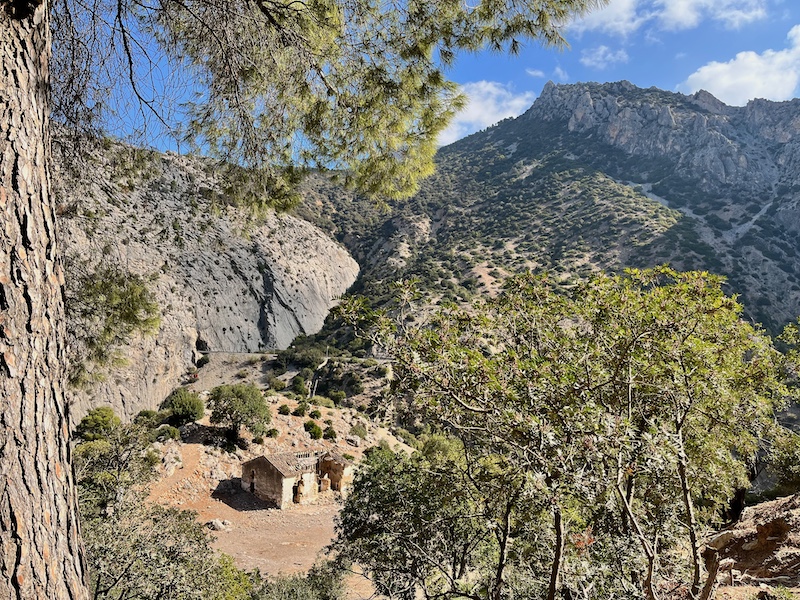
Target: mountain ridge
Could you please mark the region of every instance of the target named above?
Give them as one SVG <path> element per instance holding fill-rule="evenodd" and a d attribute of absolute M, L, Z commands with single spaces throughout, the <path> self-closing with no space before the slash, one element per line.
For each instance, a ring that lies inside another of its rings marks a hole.
<path fill-rule="evenodd" d="M 800 268 L 797 238 L 800 228 L 800 99 L 779 103 L 756 99 L 744 107 L 729 107 L 703 90 L 690 96 L 620 82 L 612 83 L 547 84 L 532 106 L 519 117 L 508 119 L 439 150 L 436 174 L 423 182 L 419 193 L 407 202 L 392 204 L 393 213 L 343 241 L 363 267 L 356 289 L 381 297 L 389 280 L 421 275 L 432 300 L 462 300 L 483 289 L 495 289 L 506 274 L 527 269 L 553 271 L 568 279 L 597 271 L 670 264 L 676 268 L 708 270 L 728 277 L 728 290 L 741 296 L 749 317 L 775 332 L 800 314 Z"/>

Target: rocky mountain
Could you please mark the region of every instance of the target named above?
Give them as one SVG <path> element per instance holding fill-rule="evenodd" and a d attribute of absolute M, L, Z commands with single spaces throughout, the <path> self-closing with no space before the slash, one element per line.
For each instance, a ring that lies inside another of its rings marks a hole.
<path fill-rule="evenodd" d="M 352 289 L 382 302 L 388 294 L 388 282 L 416 276 L 432 302 L 465 300 L 479 293 L 496 293 L 505 276 L 526 269 L 555 271 L 568 281 L 593 271 L 670 264 L 679 269 L 704 269 L 727 276 L 730 292 L 739 294 L 749 316 L 774 331 L 800 314 L 800 209 L 800 100 L 780 103 L 756 100 L 743 107 L 729 107 L 704 91 L 690 96 L 623 83 L 547 85 L 532 107 L 519 118 L 509 119 L 439 150 L 437 174 L 425 181 L 415 198 L 385 207 L 345 192 L 320 175 L 311 176 L 302 186 L 304 201 L 293 216 L 270 214 L 257 224 L 227 198 L 208 161 L 142 151 L 111 144 L 97 151 L 78 185 L 65 184 L 61 212 L 68 253 L 113 258 L 132 272 L 149 277 L 163 311 L 158 337 L 136 341 L 127 369 L 107 379 L 80 407 L 106 402 L 127 415 L 158 403 L 191 367 L 197 350 L 246 351 L 286 347 L 295 335 L 317 331 L 334 299 L 348 288 L 361 267 L 361 274 Z"/>
<path fill-rule="evenodd" d="M 775 331 L 800 314 L 800 266 L 798 236 L 800 229 L 800 100 L 778 103 L 758 99 L 743 107 L 727 106 L 703 90 L 690 96 L 620 82 L 607 84 L 547 85 L 532 107 L 519 118 L 509 119 L 439 150 L 437 175 L 424 182 L 419 194 L 383 218 L 367 205 L 362 212 L 362 227 L 355 235 L 341 219 L 333 228 L 364 266 L 359 288 L 379 297 L 385 281 L 413 275 L 422 279 L 433 300 L 466 298 L 481 290 L 492 292 L 508 273 L 526 269 L 549 270 L 569 279 L 599 269 L 614 270 L 668 263 L 680 269 L 703 269 L 726 275 L 731 293 L 739 293 L 749 316 Z"/>
<path fill-rule="evenodd" d="M 66 255 L 80 257 L 92 264 L 108 258 L 133 274 L 144 276 L 161 310 L 161 323 L 157 336 L 137 338 L 124 350 L 126 366 L 113 369 L 104 381 L 76 395 L 73 413 L 79 416 L 94 405 L 109 405 L 126 418 L 145 408 L 155 408 L 194 366 L 199 351 L 252 352 L 285 348 L 298 335 L 317 332 L 337 298 L 351 285 L 360 270 L 345 248 L 305 220 L 272 211 L 255 218 L 230 203 L 214 174 L 214 163 L 198 159 L 145 151 L 106 142 L 101 150 L 92 153 L 79 178 L 64 177 L 61 181 L 60 227 Z"/>

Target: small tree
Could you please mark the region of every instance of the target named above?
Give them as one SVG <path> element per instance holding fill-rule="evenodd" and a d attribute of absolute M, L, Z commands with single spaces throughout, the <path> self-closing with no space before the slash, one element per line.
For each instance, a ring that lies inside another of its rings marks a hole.
<path fill-rule="evenodd" d="M 204 405 L 202 400 L 197 393 L 181 387 L 174 390 L 165 401 L 163 407 L 171 411 L 171 422 L 178 426 L 195 421 L 203 417 L 204 412 Z"/>
<path fill-rule="evenodd" d="M 319 439 L 323 437 L 323 432 L 319 425 L 313 420 L 308 420 L 304 425 L 305 431 L 309 433 L 313 440 Z"/>
<path fill-rule="evenodd" d="M 231 438 L 235 440 L 239 439 L 240 428 L 244 427 L 254 435 L 264 435 L 267 426 L 271 421 L 271 412 L 259 388 L 251 384 L 219 385 L 211 390 L 208 405 L 212 412 L 209 420 L 214 424 L 224 424 L 228 426 Z"/>
<path fill-rule="evenodd" d="M 120 418 L 116 416 L 112 408 L 107 406 L 103 406 L 92 409 L 81 420 L 76 429 L 76 435 L 84 441 L 93 441 L 107 438 L 110 433 L 121 424 Z"/>

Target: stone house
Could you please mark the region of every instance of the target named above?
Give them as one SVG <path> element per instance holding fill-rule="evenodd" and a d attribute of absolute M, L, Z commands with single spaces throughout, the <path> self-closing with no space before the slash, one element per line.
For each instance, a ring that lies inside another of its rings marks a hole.
<path fill-rule="evenodd" d="M 252 493 L 261 499 L 274 504 L 279 508 L 285 508 L 293 503 L 308 504 L 316 500 L 320 492 L 334 490 L 344 493 L 353 481 L 353 465 L 341 456 L 331 452 L 293 452 L 257 457 L 242 464 L 241 484 L 243 489 Z"/>

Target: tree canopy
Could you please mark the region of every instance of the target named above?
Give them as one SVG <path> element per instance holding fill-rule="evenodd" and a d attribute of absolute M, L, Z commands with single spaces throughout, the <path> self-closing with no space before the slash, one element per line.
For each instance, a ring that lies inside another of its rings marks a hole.
<path fill-rule="evenodd" d="M 264 435 L 267 426 L 271 421 L 271 411 L 260 389 L 251 384 L 235 384 L 233 385 L 221 385 L 212 389 L 208 400 L 208 406 L 211 410 L 210 422 L 216 424 L 220 423 L 228 425 L 232 441 L 238 440 L 241 427 L 245 427 L 254 435 Z"/>
<path fill-rule="evenodd" d="M 152 122 L 159 132 L 177 135 L 199 150 L 219 155 L 236 164 L 269 168 L 262 182 L 277 187 L 294 178 L 296 166 L 341 170 L 348 181 L 364 193 L 403 196 L 415 190 L 417 179 L 431 173 L 438 136 L 465 100 L 446 72 L 459 53 L 484 50 L 516 52 L 522 43 L 532 40 L 557 47 L 566 44 L 560 32 L 568 20 L 603 1 L 583 0 L 463 3 L 459 0 L 415 0 L 404 2 L 317 0 L 305 2 L 253 1 L 126 2 L 54 0 L 54 116 L 63 122 L 84 121 L 118 133 Z"/>
<path fill-rule="evenodd" d="M 697 599 L 717 573 L 703 577 L 702 534 L 716 522 L 737 488 L 747 488 L 749 469 L 759 454 L 789 442 L 797 448 L 797 437 L 779 426 L 774 415 L 793 393 L 786 384 L 793 359 L 778 352 L 765 332 L 741 319 L 741 305 L 722 291 L 722 278 L 701 272 L 679 273 L 664 267 L 616 276 L 599 275 L 586 283 L 568 287 L 546 277 L 527 275 L 511 279 L 500 298 L 480 301 L 469 307 L 446 306 L 427 319 L 399 322 L 384 315 L 368 315 L 377 328 L 374 340 L 385 345 L 395 358 L 395 389 L 421 422 L 433 424 L 460 442 L 463 457 L 448 467 L 462 476 L 441 480 L 451 494 L 472 505 L 459 509 L 461 521 L 475 520 L 494 534 L 483 539 L 484 551 L 466 555 L 466 567 L 443 574 L 435 551 L 422 550 L 423 564 L 392 560 L 392 551 L 376 551 L 362 534 L 387 518 L 388 505 L 379 501 L 372 508 L 362 509 L 347 501 L 338 533 L 339 549 L 374 573 L 379 583 L 390 574 L 432 597 L 502 598 L 527 593 L 552 600 L 563 593 L 592 598 L 641 597 L 655 600 L 669 581 L 684 581 Z M 437 494 L 436 482 L 419 474 L 419 461 L 394 459 L 392 484 L 371 475 L 388 471 L 384 463 L 374 460 L 356 482 L 352 498 L 380 498 L 381 489 L 406 483 L 414 490 L 391 494 L 417 506 L 419 494 Z M 423 519 L 409 519 L 403 531 L 416 530 L 416 536 L 434 528 Z M 425 519 L 447 520 L 448 503 L 437 506 Z M 415 539 L 412 534 L 386 543 L 394 548 Z"/>

